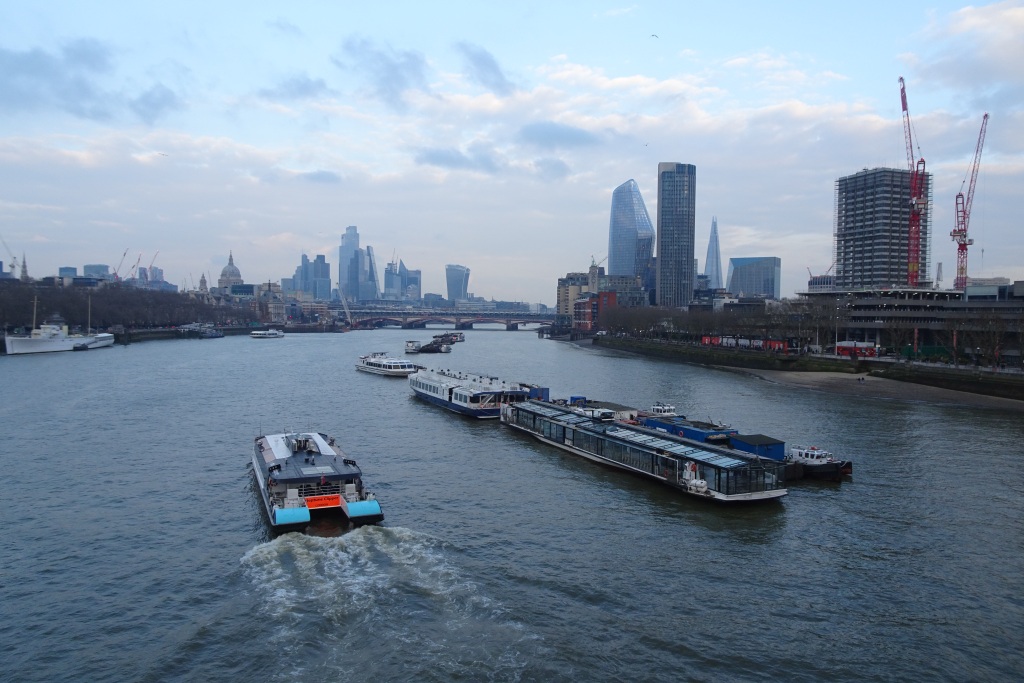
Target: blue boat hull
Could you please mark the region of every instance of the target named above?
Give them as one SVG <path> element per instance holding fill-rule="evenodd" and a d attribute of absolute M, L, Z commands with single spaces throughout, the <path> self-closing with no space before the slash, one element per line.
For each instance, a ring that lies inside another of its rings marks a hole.
<path fill-rule="evenodd" d="M 500 407 L 489 409 L 474 409 L 439 398 L 425 393 L 421 393 L 414 389 L 414 394 L 419 398 L 428 402 L 442 407 L 457 413 L 480 419 L 494 419 L 500 417 Z"/>

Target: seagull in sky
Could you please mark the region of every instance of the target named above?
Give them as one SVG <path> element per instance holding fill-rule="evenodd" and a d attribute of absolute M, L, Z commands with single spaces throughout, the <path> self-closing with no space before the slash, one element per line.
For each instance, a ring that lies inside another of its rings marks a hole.
<path fill-rule="evenodd" d="M 656 34 L 651 34 L 651 37 L 658 38 L 660 37 Z"/>

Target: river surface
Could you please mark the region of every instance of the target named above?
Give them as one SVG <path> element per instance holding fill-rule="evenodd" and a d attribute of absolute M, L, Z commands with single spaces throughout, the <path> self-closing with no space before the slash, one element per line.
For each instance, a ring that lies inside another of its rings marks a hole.
<path fill-rule="evenodd" d="M 549 386 L 554 397 L 580 394 L 640 407 L 666 400 L 688 416 L 728 421 L 742 431 L 821 446 L 855 460 L 855 477 L 841 484 L 793 483 L 782 502 L 739 508 L 717 507 L 553 449 L 491 421 L 474 421 L 415 400 L 406 381 L 355 372 L 356 356 L 381 349 L 400 355 L 406 338 L 426 341 L 435 330 L 290 335 L 280 340 L 226 339 L 153 342 L 80 353 L 0 358 L 3 490 L 0 523 L 0 676 L 10 681 L 576 681 L 785 680 L 789 681 L 1020 680 L 1024 675 L 1024 424 L 1015 413 L 833 395 L 768 383 L 755 377 L 539 339 L 531 331 L 469 330 L 451 354 L 412 357 L 432 367 L 484 372 Z M 300 429 L 330 433 L 361 466 L 387 517 L 383 525 L 347 531 L 328 519 L 305 533 L 270 537 L 252 483 L 249 460 L 254 435 Z"/>

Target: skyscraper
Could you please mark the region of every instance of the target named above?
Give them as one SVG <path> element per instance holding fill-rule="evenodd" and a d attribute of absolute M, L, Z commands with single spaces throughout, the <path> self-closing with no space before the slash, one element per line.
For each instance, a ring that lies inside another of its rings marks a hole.
<path fill-rule="evenodd" d="M 838 291 L 880 287 L 906 287 L 908 280 L 908 251 L 911 202 L 910 191 L 911 171 L 903 169 L 874 168 L 838 179 L 835 186 L 835 286 Z M 930 263 L 930 234 L 931 174 L 925 174 L 925 206 L 921 216 L 920 238 L 919 283 L 928 284 Z"/>
<path fill-rule="evenodd" d="M 688 305 L 692 297 L 694 280 L 695 191 L 696 171 L 695 165 L 670 162 L 663 162 L 658 165 L 657 259 L 656 266 L 656 297 L 657 305 L 670 308 L 679 308 Z"/>
<path fill-rule="evenodd" d="M 704 274 L 708 279 L 708 288 L 712 290 L 717 290 L 723 288 L 721 269 L 721 260 L 719 248 L 719 240 L 717 226 L 717 217 L 713 217 L 711 231 L 705 264 Z"/>
<path fill-rule="evenodd" d="M 348 226 L 345 232 L 341 237 L 341 245 L 339 249 L 339 268 L 338 285 L 340 290 L 339 295 L 353 301 L 357 300 L 359 296 L 358 266 L 353 270 L 353 258 L 359 247 L 359 237 L 356 226 Z"/>
<path fill-rule="evenodd" d="M 468 285 L 470 272 L 469 268 L 461 265 L 453 264 L 448 264 L 446 267 L 446 276 L 448 299 L 451 302 L 468 300 Z"/>
<path fill-rule="evenodd" d="M 633 276 L 642 275 L 652 255 L 654 237 L 655 233 L 642 197 L 635 181 L 630 179 L 613 190 L 609 230 L 608 271 L 609 276 Z"/>
<path fill-rule="evenodd" d="M 729 262 L 728 281 L 728 291 L 735 296 L 754 297 L 761 297 L 778 300 L 781 292 L 781 260 L 777 257 L 750 257 L 746 258 L 731 258 Z"/>

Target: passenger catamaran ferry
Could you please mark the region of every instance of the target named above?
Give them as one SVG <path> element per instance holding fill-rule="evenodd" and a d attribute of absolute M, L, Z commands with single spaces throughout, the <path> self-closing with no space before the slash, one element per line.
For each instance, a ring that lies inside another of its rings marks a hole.
<path fill-rule="evenodd" d="M 539 440 L 590 460 L 657 480 L 690 495 L 725 503 L 762 501 L 780 498 L 788 493 L 784 485 L 785 464 L 771 460 L 741 456 L 713 447 L 702 448 L 650 429 L 587 414 L 571 407 L 540 401 L 531 400 L 502 406 L 501 421 L 513 428 L 533 435 Z"/>
<path fill-rule="evenodd" d="M 385 517 L 375 496 L 364 487 L 361 477 L 361 471 L 355 460 L 348 458 L 332 438 L 322 433 L 283 433 L 256 436 L 252 457 L 254 473 L 271 526 L 276 531 L 302 530 L 311 522 L 311 512 L 339 511 L 346 515 L 356 525 L 378 523 Z"/>
<path fill-rule="evenodd" d="M 496 377 L 455 371 L 423 369 L 409 376 L 410 386 L 417 397 L 456 412 L 478 418 L 499 418 L 501 404 L 524 401 L 530 398 L 530 388 L 516 383 L 505 382 Z"/>

